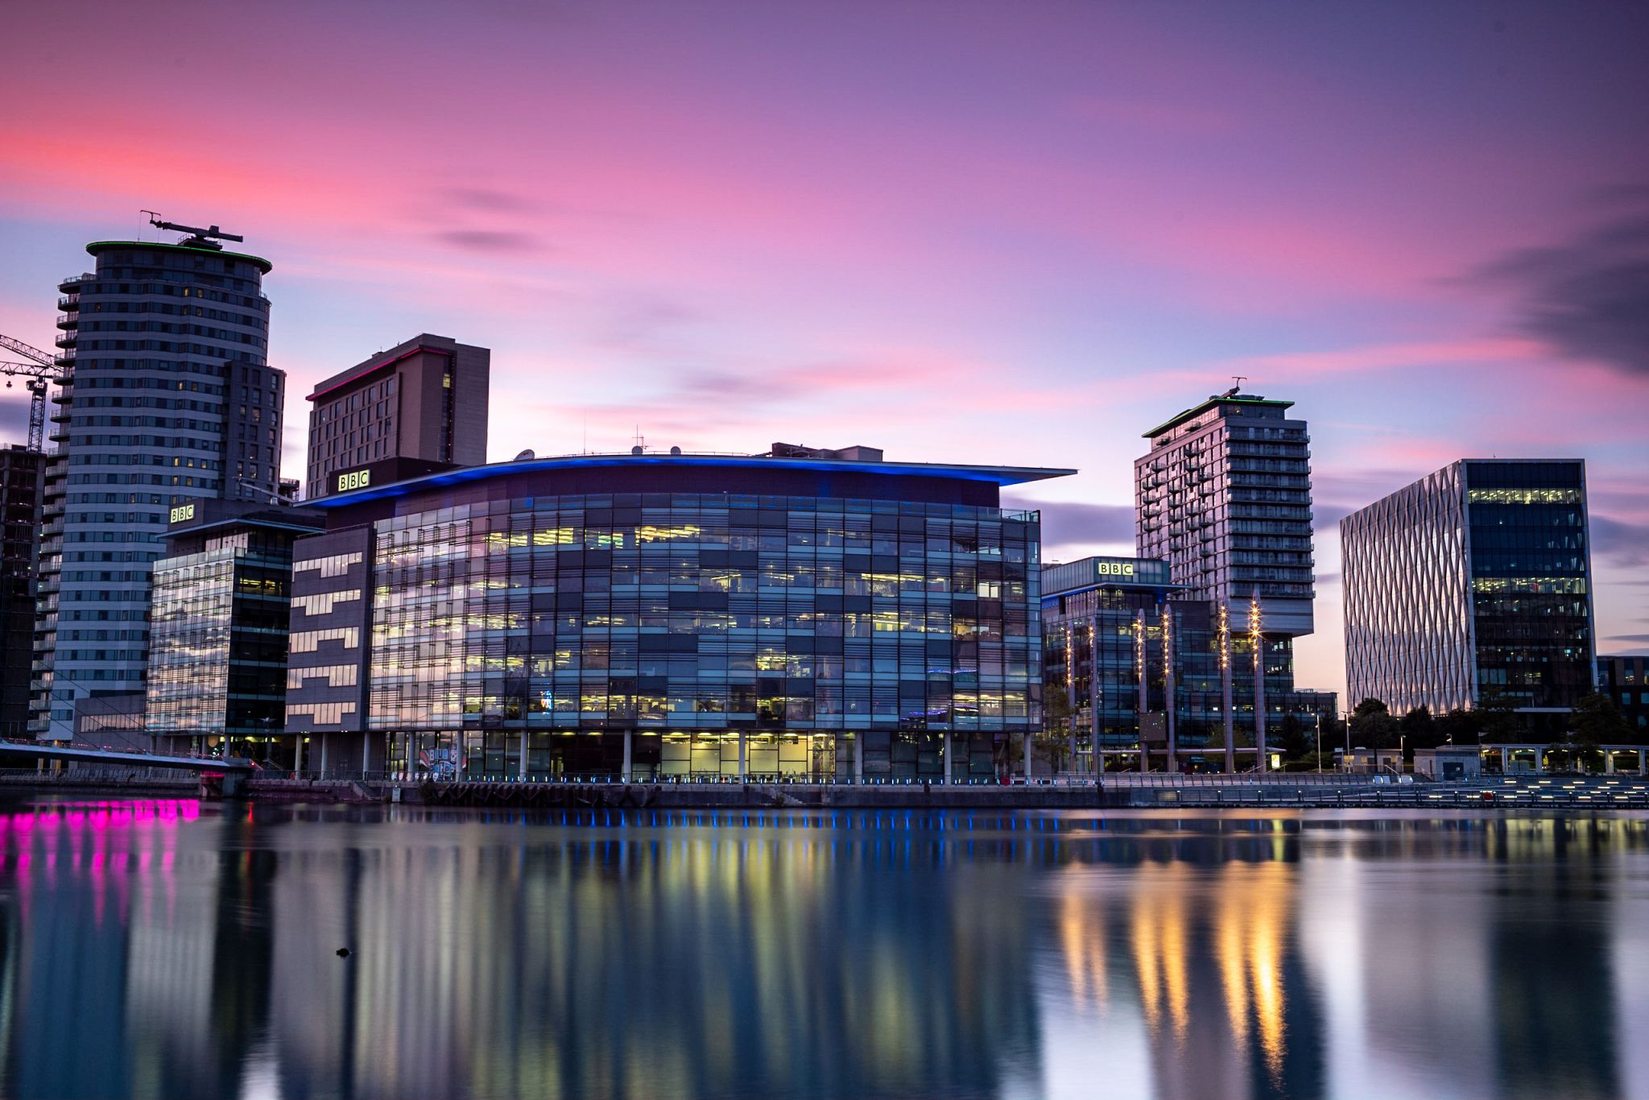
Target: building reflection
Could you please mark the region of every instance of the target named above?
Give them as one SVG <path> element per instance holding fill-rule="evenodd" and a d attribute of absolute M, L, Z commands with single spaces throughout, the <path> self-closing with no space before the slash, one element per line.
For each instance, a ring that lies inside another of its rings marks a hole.
<path fill-rule="evenodd" d="M 1616 1018 L 1615 903 L 1611 883 L 1618 870 L 1613 857 L 1645 850 L 1643 823 L 1629 818 L 1496 818 L 1442 822 L 1428 855 L 1443 847 L 1452 860 L 1473 860 L 1495 866 L 1493 890 L 1449 881 L 1448 864 L 1406 889 L 1364 899 L 1372 949 L 1363 954 L 1361 978 L 1368 1004 L 1369 1032 L 1379 1060 L 1399 1066 L 1423 1088 L 1440 1093 L 1462 1078 L 1482 1082 L 1481 1095 L 1505 1098 L 1601 1098 L 1622 1096 L 1619 1071 L 1622 1029 Z M 1411 859 L 1422 852 L 1413 833 L 1364 841 L 1365 856 Z"/>
<path fill-rule="evenodd" d="M 356 1096 L 544 1095 L 548 1096 L 899 1095 L 932 1090 L 995 1094 L 1006 1063 L 1001 1051 L 1036 1047 L 1023 927 L 1017 910 L 994 905 L 989 884 L 977 892 L 947 887 L 923 849 L 898 840 L 762 834 L 730 828 L 695 828 L 589 835 L 561 832 L 556 842 L 503 846 L 462 841 L 496 836 L 481 826 L 450 845 L 301 853 L 278 881 L 273 901 L 280 934 L 273 971 L 272 1010 L 279 1031 L 295 1038 L 282 1057 L 283 1095 L 333 1091 Z M 310 1026 L 317 1017 L 348 1022 L 340 1032 Z M 333 951 L 342 942 L 353 952 L 341 966 Z"/>
<path fill-rule="evenodd" d="M 1643 902 L 1628 881 L 1649 850 L 1649 827 L 1635 819 L 1302 819 L 1285 815 L 1164 816 L 628 813 L 545 821 L 515 815 L 263 807 L 203 811 L 193 802 L 52 804 L 0 814 L 0 1095 L 22 1098 L 605 1096 L 831 1097 L 1089 1095 L 1095 1066 L 1133 1084 L 1121 1093 L 1169 1098 L 1620 1097 L 1627 1038 L 1645 1026 L 1629 978 Z"/>
<path fill-rule="evenodd" d="M 1136 862 L 1123 880 L 1075 866 L 1063 877 L 1057 909 L 1058 935 L 1073 1004 L 1095 1014 L 1137 1010 L 1143 1026 L 1154 1096 L 1180 1098 L 1311 1097 L 1324 1095 L 1323 1031 L 1317 991 L 1308 979 L 1296 941 L 1295 867 L 1296 839 L 1276 845 L 1200 844 L 1197 860 Z M 1126 845 L 1109 853 L 1124 863 L 1134 862 Z M 1254 861 L 1257 853 L 1270 853 L 1272 861 Z"/>

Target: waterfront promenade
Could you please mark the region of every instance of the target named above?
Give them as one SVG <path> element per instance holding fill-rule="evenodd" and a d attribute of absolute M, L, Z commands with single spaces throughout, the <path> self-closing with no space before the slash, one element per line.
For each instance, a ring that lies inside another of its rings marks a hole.
<path fill-rule="evenodd" d="M 1111 773 L 1101 777 L 1064 777 L 1012 784 L 689 782 L 462 780 L 434 782 L 385 777 L 283 777 L 265 773 L 249 782 L 247 796 L 258 800 L 417 804 L 454 807 L 567 808 L 843 808 L 1030 809 L 1155 807 L 1438 808 L 1649 809 L 1649 778 L 1632 775 L 1536 775 L 1488 776 L 1477 782 L 1440 783 L 1387 774 L 1301 773 L 1176 775 L 1163 773 Z M 137 766 L 81 765 L 55 772 L 21 769 L 0 770 L 0 789 L 198 794 L 198 779 L 190 774 Z"/>

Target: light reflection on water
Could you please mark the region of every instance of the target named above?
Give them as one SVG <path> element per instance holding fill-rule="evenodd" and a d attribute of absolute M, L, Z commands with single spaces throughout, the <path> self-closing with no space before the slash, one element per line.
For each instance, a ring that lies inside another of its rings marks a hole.
<path fill-rule="evenodd" d="M 1649 826 L 1642 814 L 1577 818 L 1345 813 L 1132 813 L 618 812 L 580 815 L 232 806 L 139 800 L 0 806 L 0 1094 L 17 1097 L 1079 1097 L 1648 1097 Z"/>

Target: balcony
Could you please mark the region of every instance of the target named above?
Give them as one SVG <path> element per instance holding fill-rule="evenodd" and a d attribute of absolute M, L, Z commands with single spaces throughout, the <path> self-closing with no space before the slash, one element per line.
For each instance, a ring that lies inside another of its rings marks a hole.
<path fill-rule="evenodd" d="M 65 311 L 77 311 L 79 308 L 79 293 L 74 293 L 63 296 L 58 299 L 58 309 Z"/>
<path fill-rule="evenodd" d="M 55 343 L 57 347 L 67 349 L 72 353 L 77 337 L 77 333 L 70 331 L 65 331 L 58 334 L 55 338 Z M 60 354 L 57 359 L 61 360 L 64 356 Z"/>
<path fill-rule="evenodd" d="M 64 279 L 59 284 L 60 291 L 64 293 L 70 293 L 71 289 L 85 283 L 95 282 L 97 277 L 94 273 L 82 273 L 82 274 Z"/>
<path fill-rule="evenodd" d="M 69 312 L 58 315 L 56 322 L 56 326 L 61 329 L 70 329 L 78 327 L 78 312 Z"/>

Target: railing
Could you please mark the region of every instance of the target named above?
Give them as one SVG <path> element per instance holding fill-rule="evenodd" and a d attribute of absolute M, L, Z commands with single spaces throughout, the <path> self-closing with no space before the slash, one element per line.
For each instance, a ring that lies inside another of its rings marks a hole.
<path fill-rule="evenodd" d="M 110 782 L 123 784 L 154 783 L 192 788 L 199 782 L 194 773 L 171 768 L 142 767 L 112 764 L 108 765 L 73 763 L 57 769 L 15 768 L 0 768 L 0 784 L 51 784 L 72 785 Z"/>

